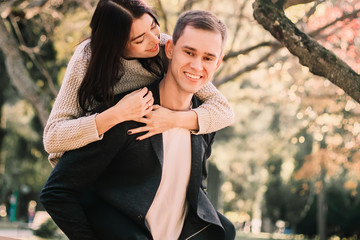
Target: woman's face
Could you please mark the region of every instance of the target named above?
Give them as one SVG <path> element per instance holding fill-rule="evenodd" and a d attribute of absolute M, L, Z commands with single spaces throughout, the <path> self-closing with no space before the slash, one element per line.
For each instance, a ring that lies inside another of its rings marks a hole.
<path fill-rule="evenodd" d="M 130 37 L 126 47 L 124 57 L 127 58 L 148 58 L 156 56 L 159 52 L 160 34 L 160 30 L 153 17 L 148 14 L 144 14 L 143 16 L 139 18 L 134 20 L 131 29 L 130 33 Z"/>

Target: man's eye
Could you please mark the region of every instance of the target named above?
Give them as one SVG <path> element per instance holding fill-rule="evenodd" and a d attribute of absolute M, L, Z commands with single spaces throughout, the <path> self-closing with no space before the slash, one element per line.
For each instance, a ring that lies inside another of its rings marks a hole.
<path fill-rule="evenodd" d="M 185 51 L 186 54 L 190 56 L 191 56 L 195 55 L 193 53 L 189 51 Z"/>

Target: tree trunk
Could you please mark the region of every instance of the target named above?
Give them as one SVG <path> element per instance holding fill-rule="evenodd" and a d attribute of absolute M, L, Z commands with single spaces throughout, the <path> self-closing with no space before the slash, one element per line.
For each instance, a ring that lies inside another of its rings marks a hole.
<path fill-rule="evenodd" d="M 254 13 L 254 18 L 279 41 L 294 55 L 298 57 L 301 64 L 308 67 L 313 74 L 327 78 L 334 84 L 341 88 L 351 97 L 356 101 L 360 103 L 360 75 L 353 70 L 343 61 L 334 54 L 310 38 L 309 36 L 302 32 L 285 16 L 284 11 L 271 1 L 267 0 L 256 0 L 253 4 Z"/>
<path fill-rule="evenodd" d="M 35 85 L 35 81 L 30 77 L 28 72 L 24 64 L 18 44 L 12 34 L 7 31 L 4 20 L 0 16 L 0 48 L 3 52 L 5 57 L 5 63 L 10 80 L 11 84 L 15 87 L 20 94 L 22 96 L 33 105 L 38 114 L 40 120 L 43 126 L 45 126 L 47 119 L 49 115 L 47 108 L 49 101 L 49 96 L 42 93 L 41 89 Z"/>
<path fill-rule="evenodd" d="M 2 73 L 0 77 L 0 186 L 3 186 L 4 173 L 5 167 L 5 163 L 4 154 L 1 153 L 1 151 L 6 134 L 6 126 L 5 119 L 3 116 L 3 109 L 2 111 L 5 101 L 5 92 L 8 86 L 9 82 L 8 76 L 6 74 Z M 0 52 L 0 72 L 6 72 L 6 68 L 4 63 L 3 61 L 4 57 L 1 51 Z M 0 204 L 3 200 L 5 194 L 2 187 L 2 189 L 0 189 Z"/>
<path fill-rule="evenodd" d="M 327 208 L 325 190 L 325 179 L 326 171 L 324 167 L 325 166 L 322 166 L 320 179 L 321 181 L 321 188 L 319 192 L 318 197 L 317 206 L 318 204 L 317 211 L 317 226 L 319 238 L 319 240 L 326 240 L 326 224 L 327 212 Z"/>

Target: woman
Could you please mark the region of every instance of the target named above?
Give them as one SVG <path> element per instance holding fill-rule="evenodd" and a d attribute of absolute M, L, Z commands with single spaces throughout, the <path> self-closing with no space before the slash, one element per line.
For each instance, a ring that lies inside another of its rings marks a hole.
<path fill-rule="evenodd" d="M 93 110 L 100 104 L 110 105 L 114 95 L 143 87 L 149 84 L 162 76 L 166 68 L 166 59 L 162 53 L 161 47 L 169 37 L 159 32 L 159 25 L 150 8 L 141 0 L 100 0 L 93 15 L 90 25 L 92 30 L 91 39 L 82 42 L 77 48 L 69 63 L 63 82 L 44 131 L 44 144 L 46 151 L 50 153 L 49 160 L 53 167 L 64 152 L 82 147 L 92 142 L 101 140 L 105 132 L 120 122 L 132 120 L 144 123 L 144 127 L 130 130 L 129 134 L 148 132 L 137 139 L 141 140 L 174 127 L 179 127 L 195 131 L 199 134 L 213 132 L 229 125 L 233 122 L 233 113 L 227 101 L 210 82 L 196 95 L 205 102 L 199 109 L 181 112 L 172 111 L 153 104 L 152 94 L 145 88 L 134 91 L 104 112 L 97 114 L 92 114 Z"/>

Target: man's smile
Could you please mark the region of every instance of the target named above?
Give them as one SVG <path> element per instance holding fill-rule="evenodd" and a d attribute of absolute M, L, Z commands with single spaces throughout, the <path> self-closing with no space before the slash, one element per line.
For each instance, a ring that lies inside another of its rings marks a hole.
<path fill-rule="evenodd" d="M 194 80 L 198 80 L 202 78 L 203 77 L 199 75 L 195 75 L 187 72 L 184 72 L 187 77 L 193 79 Z"/>

